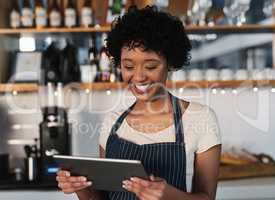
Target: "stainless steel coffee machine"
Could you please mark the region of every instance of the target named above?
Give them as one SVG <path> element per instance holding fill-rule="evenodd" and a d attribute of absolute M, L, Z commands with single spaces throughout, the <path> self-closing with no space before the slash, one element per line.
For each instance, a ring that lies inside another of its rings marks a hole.
<path fill-rule="evenodd" d="M 48 105 L 42 108 L 43 117 L 43 121 L 39 124 L 40 132 L 40 171 L 40 178 L 42 182 L 55 181 L 56 172 L 58 171 L 58 167 L 53 160 L 52 156 L 56 154 L 70 155 L 70 146 L 71 126 L 68 122 L 67 112 L 64 106 L 63 92 L 62 88 L 62 84 L 58 84 L 55 87 L 53 83 L 48 83 L 47 87 L 48 93 Z M 54 89 L 57 88 L 57 90 Z"/>

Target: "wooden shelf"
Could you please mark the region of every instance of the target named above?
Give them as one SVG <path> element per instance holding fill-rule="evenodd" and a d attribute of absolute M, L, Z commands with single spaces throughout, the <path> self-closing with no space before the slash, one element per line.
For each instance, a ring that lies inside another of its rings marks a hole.
<path fill-rule="evenodd" d="M 14 92 L 12 91 L 21 92 L 37 92 L 38 90 L 38 84 L 32 83 L 18 83 L 14 84 L 0 84 L 0 92 Z"/>
<path fill-rule="evenodd" d="M 207 26 L 190 26 L 186 27 L 186 32 L 189 33 L 196 34 L 215 33 L 271 33 L 275 32 L 275 24 L 268 25 L 248 24 L 247 25 L 237 26 L 226 25 L 218 26 L 211 26 L 213 27 Z"/>
<path fill-rule="evenodd" d="M 236 81 L 232 80 L 234 81 L 176 81 L 178 82 L 167 81 L 166 86 L 169 89 L 177 89 L 181 88 L 192 89 L 197 89 L 218 88 L 231 88 L 248 87 L 252 87 L 259 86 L 257 87 L 271 86 L 275 86 L 275 80 L 271 80 L 253 81 L 249 80 L 245 81 Z M 82 89 L 97 90 L 106 90 L 125 89 L 126 85 L 122 83 L 92 83 L 90 84 L 80 84 L 80 88 Z"/>
<path fill-rule="evenodd" d="M 72 28 L 34 28 L 21 28 L 17 29 L 5 28 L 0 28 L 0 34 L 12 34 L 31 33 L 81 33 L 100 32 L 106 32 L 110 31 L 110 27 L 108 26 L 101 26 L 103 27 L 93 28 L 84 28 L 80 27 Z"/>
<path fill-rule="evenodd" d="M 192 34 L 218 33 L 271 33 L 275 32 L 275 25 L 258 25 L 254 25 L 232 26 L 227 25 L 221 26 L 187 26 L 186 28 L 186 32 Z M 5 28 L 0 28 L 0 34 L 11 34 L 32 33 L 80 33 L 101 32 L 106 32 L 110 31 L 110 26 L 101 26 L 97 28 L 84 28 L 80 27 L 74 28 L 38 28 L 40 29 L 34 28 L 21 28 L 17 29 Z"/>
<path fill-rule="evenodd" d="M 259 86 L 257 87 L 271 86 L 275 86 L 275 80 L 270 80 L 252 81 L 253 80 L 237 81 L 234 80 L 230 81 L 185 81 L 171 82 L 167 82 L 167 88 L 175 88 L 173 89 L 182 88 L 200 89 L 213 88 L 231 88 L 248 87 L 252 87 Z"/>
<path fill-rule="evenodd" d="M 264 87 L 268 86 L 271 87 L 275 87 L 275 80 L 270 80 L 254 81 L 249 80 L 245 81 L 180 81 L 176 82 L 168 81 L 166 85 L 167 89 L 177 89 L 181 88 L 188 89 L 198 89 L 225 88 L 229 88 L 252 87 Z M 97 91 L 110 90 L 121 90 L 126 89 L 127 85 L 123 83 L 118 82 L 116 83 L 73 83 L 65 87 L 67 88 L 85 90 Z M 10 93 L 15 91 L 18 92 L 37 92 L 39 88 L 38 84 L 20 83 L 13 84 L 0 84 L 0 93 L 6 93 L 4 92 Z"/>

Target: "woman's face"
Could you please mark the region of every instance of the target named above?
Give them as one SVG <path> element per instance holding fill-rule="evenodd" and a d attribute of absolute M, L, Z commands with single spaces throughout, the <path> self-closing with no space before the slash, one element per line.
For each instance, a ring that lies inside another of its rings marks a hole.
<path fill-rule="evenodd" d="M 121 69 L 123 81 L 129 84 L 129 87 L 134 96 L 140 100 L 144 100 L 146 101 L 151 99 L 160 93 L 161 89 L 165 86 L 165 84 L 167 77 L 168 70 L 167 63 L 166 59 L 162 56 L 153 51 L 144 51 L 140 48 L 130 49 L 124 46 L 121 53 Z"/>

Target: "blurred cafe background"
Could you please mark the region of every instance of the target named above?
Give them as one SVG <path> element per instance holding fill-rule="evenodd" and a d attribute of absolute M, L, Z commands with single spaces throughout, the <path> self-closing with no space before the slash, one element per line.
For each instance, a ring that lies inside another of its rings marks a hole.
<path fill-rule="evenodd" d="M 57 189 L 55 174 L 58 169 L 49 157 L 55 153 L 98 157 L 98 135 L 103 126 L 101 122 L 107 112 L 118 109 L 125 109 L 135 100 L 121 81 L 121 74 L 109 59 L 104 48 L 104 39 L 108 33 L 112 20 L 126 12 L 130 5 L 141 7 L 154 4 L 161 9 L 172 13 L 180 18 L 192 43 L 192 59 L 189 66 L 182 66 L 181 70 L 170 73 L 167 88 L 174 94 L 185 99 L 207 104 L 215 110 L 219 121 L 223 144 L 217 200 L 233 200 L 255 199 L 260 200 L 275 199 L 275 61 L 275 41 L 274 0 L 8 0 L 0 0 L 0 179 L 0 200 L 25 198 L 32 200 L 50 200 L 77 199 L 76 195 L 65 195 Z"/>

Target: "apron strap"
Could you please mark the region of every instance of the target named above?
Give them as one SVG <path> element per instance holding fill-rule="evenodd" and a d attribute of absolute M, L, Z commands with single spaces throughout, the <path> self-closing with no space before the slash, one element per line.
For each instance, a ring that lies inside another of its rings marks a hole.
<path fill-rule="evenodd" d="M 176 143 L 180 144 L 183 143 L 184 145 L 184 132 L 182 120 L 182 114 L 180 105 L 179 100 L 178 98 L 169 93 L 170 95 L 171 100 L 174 112 L 174 122 L 175 120 L 174 126 L 175 124 Z"/>
<path fill-rule="evenodd" d="M 134 107 L 136 103 L 135 101 L 126 111 L 124 111 L 116 121 L 114 125 L 112 127 L 110 135 L 111 134 L 116 134 L 116 132 L 119 128 L 121 125 L 123 121 L 130 112 Z"/>

